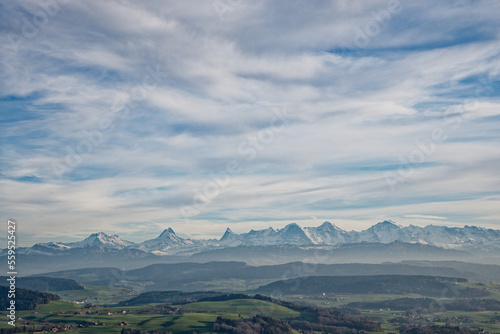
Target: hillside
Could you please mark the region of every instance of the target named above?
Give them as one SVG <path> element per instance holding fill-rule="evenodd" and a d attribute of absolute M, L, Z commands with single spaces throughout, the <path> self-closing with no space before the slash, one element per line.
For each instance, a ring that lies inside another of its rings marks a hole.
<path fill-rule="evenodd" d="M 253 296 L 242 294 L 237 295 L 209 293 L 184 293 L 177 291 L 167 292 L 148 292 L 118 304 L 117 307 L 140 305 L 146 305 L 147 301 L 151 303 L 159 303 L 178 304 L 179 310 L 189 312 L 220 313 L 218 312 L 230 313 L 248 316 L 250 319 L 226 319 L 219 317 L 215 323 L 214 329 L 229 331 L 226 333 L 239 333 L 237 329 L 252 328 L 251 324 L 256 321 L 266 326 L 270 325 L 269 329 L 281 329 L 286 333 L 290 333 L 287 328 L 292 328 L 296 330 L 312 329 L 322 331 L 341 331 L 345 333 L 356 333 L 360 330 L 377 331 L 381 329 L 380 325 L 368 320 L 343 313 L 336 310 L 296 304 L 260 295 Z M 259 333 L 275 333 L 272 331 L 264 331 Z M 189 303 L 184 303 L 188 300 L 193 300 Z"/>
<path fill-rule="evenodd" d="M 56 291 L 71 290 L 82 290 L 85 288 L 83 286 L 72 279 L 61 278 L 47 277 L 39 276 L 41 277 L 16 277 L 16 286 L 20 288 L 37 291 L 44 292 Z M 0 276 L 0 281 L 4 282 L 9 277 L 5 276 Z"/>
<path fill-rule="evenodd" d="M 438 297 L 456 297 L 458 293 L 462 297 L 481 297 L 489 295 L 486 291 L 468 287 L 464 287 L 456 283 L 463 283 L 468 281 L 464 279 L 440 277 L 426 276 L 394 275 L 380 275 L 376 276 L 339 276 L 335 277 L 321 276 L 314 276 L 278 281 L 258 288 L 254 291 L 258 293 L 270 294 L 277 296 L 281 295 L 302 294 L 342 293 L 353 294 L 397 294 L 401 295 L 412 294 L 418 294 L 423 296 Z"/>
<path fill-rule="evenodd" d="M 426 262 L 428 266 L 424 266 L 421 262 L 412 264 L 402 263 L 366 264 L 359 263 L 341 264 L 323 264 L 296 262 L 277 265 L 253 266 L 240 262 L 209 262 L 200 263 L 156 264 L 133 270 L 122 270 L 115 268 L 90 268 L 46 273 L 42 276 L 47 276 L 74 280 L 81 284 L 107 286 L 112 286 L 121 284 L 136 285 L 143 285 L 147 283 L 144 289 L 152 291 L 156 290 L 209 291 L 241 291 L 258 288 L 263 285 L 287 278 L 314 276 L 355 276 L 378 275 L 414 275 L 437 276 L 464 278 L 472 282 L 488 283 L 500 281 L 500 266 L 484 265 L 475 265 L 468 270 L 468 264 L 461 262 L 439 262 L 439 266 L 433 262 Z"/>
<path fill-rule="evenodd" d="M 16 288 L 15 296 L 15 302 L 16 310 L 30 310 L 37 309 L 39 304 L 46 304 L 51 301 L 58 300 L 61 298 L 59 296 L 51 293 L 44 293 L 20 288 Z M 0 303 L 2 310 L 6 310 L 10 304 L 10 300 L 8 296 L 9 287 L 5 286 L 0 286 Z"/>

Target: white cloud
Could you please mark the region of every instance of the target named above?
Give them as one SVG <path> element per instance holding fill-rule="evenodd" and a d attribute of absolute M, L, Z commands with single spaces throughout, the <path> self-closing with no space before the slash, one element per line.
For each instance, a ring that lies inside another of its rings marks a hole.
<path fill-rule="evenodd" d="M 387 1 L 318 4 L 259 2 L 244 3 L 225 13 L 222 22 L 210 2 L 140 3 L 136 1 L 68 3 L 30 38 L 22 38 L 23 21 L 40 8 L 34 0 L 21 5 L 7 4 L 0 17 L 2 31 L 19 34 L 21 41 L 16 51 L 9 46 L 0 50 L 0 93 L 7 120 L 11 100 L 20 105 L 14 121 L 6 123 L 2 132 L 1 210 L 24 223 L 35 234 L 45 239 L 48 225 L 60 235 L 80 236 L 98 230 L 114 231 L 132 235 L 133 226 L 152 220 L 186 234 L 195 229 L 202 235 L 218 235 L 226 225 L 239 232 L 270 226 L 281 227 L 292 221 L 315 225 L 321 220 L 333 220 L 342 227 L 360 229 L 389 217 L 402 224 L 423 224 L 433 219 L 452 225 L 475 224 L 494 227 L 498 222 L 497 200 L 487 197 L 498 193 L 498 101 L 495 83 L 499 76 L 498 4 L 488 2 L 455 4 L 407 3 L 371 38 L 367 47 L 355 47 L 355 34 L 375 19 L 371 13 L 388 9 Z M 178 208 L 193 203 L 193 195 L 212 181 L 210 173 L 224 171 L 229 160 L 237 160 L 242 169 L 198 215 L 185 222 Z M 65 173 L 61 184 L 53 169 L 53 163 L 65 164 L 68 147 L 76 151 L 79 144 L 88 139 L 84 131 L 99 132 L 101 121 L 111 118 L 114 130 L 103 133 L 103 141 L 88 153 L 81 153 L 81 163 Z M 434 143 L 434 148 L 392 192 L 384 178 L 384 172 L 398 173 L 413 152 L 420 150 L 419 142 L 431 139 L 434 130 L 441 129 L 447 139 Z M 129 102 L 129 113 L 112 111 L 118 100 L 138 93 L 151 70 L 162 72 L 146 95 Z M 283 131 L 275 131 L 265 144 L 262 139 L 275 116 L 273 109 L 285 106 L 289 115 Z M 11 45 L 7 34 L 1 34 L 0 43 Z M 153 236 L 159 226 L 144 229 Z M 470 33 L 465 37 L 459 32 L 466 27 Z"/>

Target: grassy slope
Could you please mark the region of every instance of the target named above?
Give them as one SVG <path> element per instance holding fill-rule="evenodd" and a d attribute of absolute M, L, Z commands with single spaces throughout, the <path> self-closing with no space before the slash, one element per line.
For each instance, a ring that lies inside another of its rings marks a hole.
<path fill-rule="evenodd" d="M 155 313 L 147 314 L 136 314 L 140 310 L 150 309 L 152 306 L 128 307 L 98 307 L 91 310 L 98 311 L 109 311 L 113 315 L 73 315 L 73 311 L 86 310 L 82 306 L 62 301 L 52 302 L 46 305 L 41 305 L 37 311 L 19 311 L 18 315 L 25 320 L 38 321 L 45 320 L 50 323 L 79 324 L 90 322 L 97 322 L 105 325 L 94 326 L 71 331 L 67 333 L 117 333 L 121 332 L 120 322 L 130 323 L 127 327 L 138 329 L 165 329 L 175 333 L 210 332 L 215 321 L 218 316 L 235 319 L 241 315 L 244 319 L 250 314 L 266 314 L 277 318 L 296 317 L 299 313 L 288 308 L 264 301 L 247 299 L 218 302 L 206 302 L 186 304 L 181 307 L 194 313 L 189 313 L 169 315 Z M 122 310 L 127 310 L 129 314 L 123 314 Z M 68 314 L 60 314 L 59 311 L 64 311 Z M 203 313 L 207 310 L 211 313 Z"/>
<path fill-rule="evenodd" d="M 110 287 L 85 285 L 85 290 L 77 290 L 59 291 L 53 292 L 60 296 L 62 300 L 68 301 L 72 301 L 87 302 L 95 304 L 113 304 L 117 303 L 121 301 L 127 300 L 137 295 L 139 292 L 126 288 Z"/>
<path fill-rule="evenodd" d="M 235 313 L 247 316 L 258 314 L 265 315 L 280 319 L 284 319 L 292 317 L 296 317 L 300 315 L 300 313 L 279 305 L 266 301 L 251 299 L 238 299 L 234 300 L 231 300 L 219 302 L 200 302 L 187 304 L 181 306 L 181 309 L 205 312 L 226 312 Z"/>
<path fill-rule="evenodd" d="M 179 306 L 186 311 L 196 312 L 178 315 L 150 314 L 136 314 L 141 310 L 149 309 L 153 306 L 117 307 L 99 307 L 94 310 L 113 312 L 112 316 L 58 314 L 59 311 L 74 311 L 83 309 L 82 305 L 78 305 L 62 301 L 51 302 L 47 305 L 40 305 L 37 311 L 18 311 L 18 315 L 25 319 L 39 320 L 44 319 L 51 323 L 79 323 L 93 321 L 98 321 L 106 325 L 78 329 L 66 333 L 120 333 L 122 327 L 117 325 L 123 320 L 132 325 L 128 327 L 139 329 L 156 329 L 160 328 L 172 331 L 175 333 L 210 332 L 213 323 L 218 316 L 229 318 L 237 318 L 239 314 L 244 318 L 254 314 L 263 314 L 282 319 L 297 316 L 298 312 L 289 309 L 269 302 L 251 299 L 240 299 L 220 302 L 203 302 L 187 304 Z M 296 302 L 306 302 L 324 307 L 332 307 L 341 306 L 354 301 L 374 301 L 391 299 L 402 297 L 401 295 L 335 295 L 344 298 L 338 302 L 310 296 L 296 296 L 285 299 Z M 96 287 L 88 287 L 87 291 L 67 291 L 66 298 L 71 301 L 80 298 L 94 298 L 96 302 L 106 303 L 113 300 L 123 300 L 131 292 L 125 289 Z M 450 311 L 444 313 L 434 314 L 450 318 L 464 314 L 477 321 L 480 326 L 493 333 L 500 333 L 500 322 L 496 324 L 485 323 L 500 316 L 494 312 L 472 312 Z M 387 332 L 394 332 L 395 328 L 387 321 L 397 316 L 400 311 L 396 310 L 363 311 L 365 317 L 376 317 L 386 320 L 382 328 Z M 484 287 L 492 293 L 488 298 L 500 299 L 499 285 L 489 285 Z M 0 328 L 7 327 L 6 322 L 0 322 Z M 123 314 L 123 309 L 129 311 L 133 315 Z M 422 297 L 418 295 L 406 295 L 406 297 Z M 1 316 L 5 318 L 5 310 Z"/>

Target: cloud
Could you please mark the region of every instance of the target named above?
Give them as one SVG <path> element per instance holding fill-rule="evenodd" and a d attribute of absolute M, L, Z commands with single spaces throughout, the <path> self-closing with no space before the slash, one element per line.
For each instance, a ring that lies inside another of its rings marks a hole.
<path fill-rule="evenodd" d="M 444 217 L 435 216 L 427 215 L 422 215 L 416 214 L 414 215 L 404 215 L 405 218 L 418 218 L 422 219 L 437 220 L 445 220 L 449 218 Z"/>
<path fill-rule="evenodd" d="M 392 1 L 315 3 L 262 1 L 239 3 L 221 15 L 210 2 L 149 2 L 145 4 L 134 1 L 57 2 L 58 6 L 44 21 L 37 1 L 2 4 L 1 12 L 0 88 L 1 122 L 0 209 L 32 233 L 22 241 L 28 244 L 60 236 L 78 238 L 101 229 L 133 240 L 136 233 L 143 239 L 155 236 L 170 225 L 178 233 L 190 234 L 195 229 L 200 236 L 219 236 L 228 225 L 237 233 L 270 226 L 279 228 L 292 221 L 313 225 L 328 219 L 347 229 L 362 229 L 382 219 L 392 219 L 401 224 L 425 224 L 434 219 L 452 226 L 471 224 L 498 228 L 498 120 L 499 37 L 498 4 L 493 2 L 406 3 L 394 11 Z M 181 209 L 194 207 L 196 213 L 185 217 Z M 229 165 L 236 163 L 239 171 L 228 171 Z"/>

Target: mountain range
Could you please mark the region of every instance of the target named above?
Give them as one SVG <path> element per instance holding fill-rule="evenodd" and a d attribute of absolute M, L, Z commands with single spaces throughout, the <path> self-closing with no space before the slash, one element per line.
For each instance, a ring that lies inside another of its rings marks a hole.
<path fill-rule="evenodd" d="M 219 239 L 210 239 L 198 240 L 180 237 L 170 228 L 166 229 L 156 238 L 137 243 L 124 240 L 117 235 L 109 235 L 103 232 L 95 233 L 81 241 L 66 243 L 59 242 L 39 243 L 31 247 L 19 248 L 18 253 L 28 255 L 53 255 L 67 253 L 72 250 L 96 247 L 109 251 L 128 251 L 129 253 L 161 256 L 166 255 L 187 256 L 207 251 L 238 247 L 273 246 L 292 246 L 306 249 L 311 248 L 337 248 L 355 244 L 390 244 L 395 243 L 417 244 L 431 246 L 449 250 L 463 250 L 467 251 L 484 250 L 497 251 L 500 247 L 500 230 L 487 229 L 474 226 L 466 226 L 462 228 L 430 225 L 421 227 L 411 225 L 403 227 L 391 221 L 383 221 L 363 231 L 346 231 L 329 222 L 325 222 L 321 225 L 316 227 L 301 227 L 294 222 L 281 229 L 274 229 L 252 230 L 247 233 L 237 234 L 227 228 L 223 236 Z"/>

